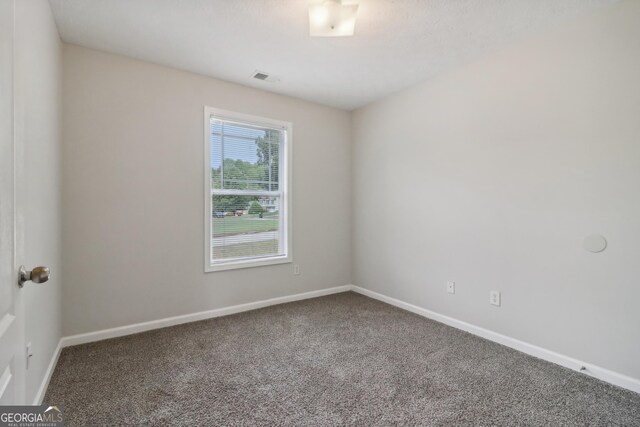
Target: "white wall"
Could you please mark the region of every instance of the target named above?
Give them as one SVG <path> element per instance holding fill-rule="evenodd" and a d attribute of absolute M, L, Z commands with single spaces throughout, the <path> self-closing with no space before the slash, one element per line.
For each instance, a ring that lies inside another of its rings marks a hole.
<path fill-rule="evenodd" d="M 25 319 L 25 332 L 26 342 L 31 342 L 33 354 L 27 373 L 26 394 L 27 402 L 31 403 L 36 395 L 61 336 L 61 206 L 60 174 L 61 126 L 61 87 L 62 79 L 61 44 L 48 1 L 44 0 L 15 1 L 15 131 L 23 167 L 18 169 L 17 184 L 18 220 L 23 226 L 24 232 L 23 241 L 18 242 L 27 268 L 43 265 L 50 267 L 52 273 L 50 281 L 41 285 L 30 283 L 21 290 Z"/>
<path fill-rule="evenodd" d="M 353 118 L 353 271 L 355 284 L 503 334 L 640 379 L 640 149 L 640 1 L 626 1 L 596 16 L 584 18 L 553 33 L 512 47 L 356 111 Z M 602 233 L 610 243 L 605 252 L 593 255 L 580 247 L 583 238 L 592 233 Z M 501 290 L 504 304 L 500 308 L 489 305 L 489 290 Z M 446 294 L 446 280 L 456 281 L 456 295 Z"/>
<path fill-rule="evenodd" d="M 64 72 L 63 133 L 64 137 L 63 226 L 65 293 L 64 303 L 64 335 L 70 335 L 346 284 L 350 283 L 350 116 L 347 112 L 114 55 L 65 44 L 64 49 Z M 301 267 L 301 276 L 293 276 L 290 264 L 204 274 L 203 111 L 204 105 L 293 122 L 293 258 Z"/>

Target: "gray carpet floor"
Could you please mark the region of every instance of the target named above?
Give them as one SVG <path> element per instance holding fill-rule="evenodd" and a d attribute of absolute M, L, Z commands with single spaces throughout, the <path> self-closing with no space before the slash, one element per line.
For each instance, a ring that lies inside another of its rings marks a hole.
<path fill-rule="evenodd" d="M 640 395 L 549 363 L 355 293 L 347 292 L 138 334 L 64 349 L 44 398 L 47 404 L 63 405 L 67 426 L 183 425 L 196 426 L 390 426 L 640 426 Z"/>

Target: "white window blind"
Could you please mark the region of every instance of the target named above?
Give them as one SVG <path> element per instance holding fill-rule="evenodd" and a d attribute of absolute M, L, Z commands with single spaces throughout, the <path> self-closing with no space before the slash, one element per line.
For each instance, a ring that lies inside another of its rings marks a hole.
<path fill-rule="evenodd" d="M 230 267 L 261 265 L 267 261 L 289 260 L 287 192 L 287 144 L 291 126 L 277 124 L 272 121 L 261 122 L 259 118 L 252 120 L 235 117 L 233 113 L 219 114 L 214 113 L 209 116 L 209 199 L 209 259 L 210 267 Z"/>

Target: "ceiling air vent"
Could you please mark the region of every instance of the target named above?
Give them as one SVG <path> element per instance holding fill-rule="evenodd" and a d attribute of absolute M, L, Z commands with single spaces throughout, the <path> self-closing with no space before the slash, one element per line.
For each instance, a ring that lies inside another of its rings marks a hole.
<path fill-rule="evenodd" d="M 268 73 L 260 71 L 255 71 L 251 76 L 251 78 L 263 81 L 271 82 L 274 83 L 279 81 L 279 79 L 278 78 L 268 74 Z"/>

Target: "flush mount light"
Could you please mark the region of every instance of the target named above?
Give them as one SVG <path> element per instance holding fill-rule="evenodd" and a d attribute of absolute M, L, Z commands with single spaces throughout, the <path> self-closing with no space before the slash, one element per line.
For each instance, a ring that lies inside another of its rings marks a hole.
<path fill-rule="evenodd" d="M 309 9 L 310 36 L 325 37 L 353 36 L 354 32 L 356 15 L 358 8 L 358 4 L 345 4 L 340 0 L 326 0 L 320 3 L 311 5 Z"/>

